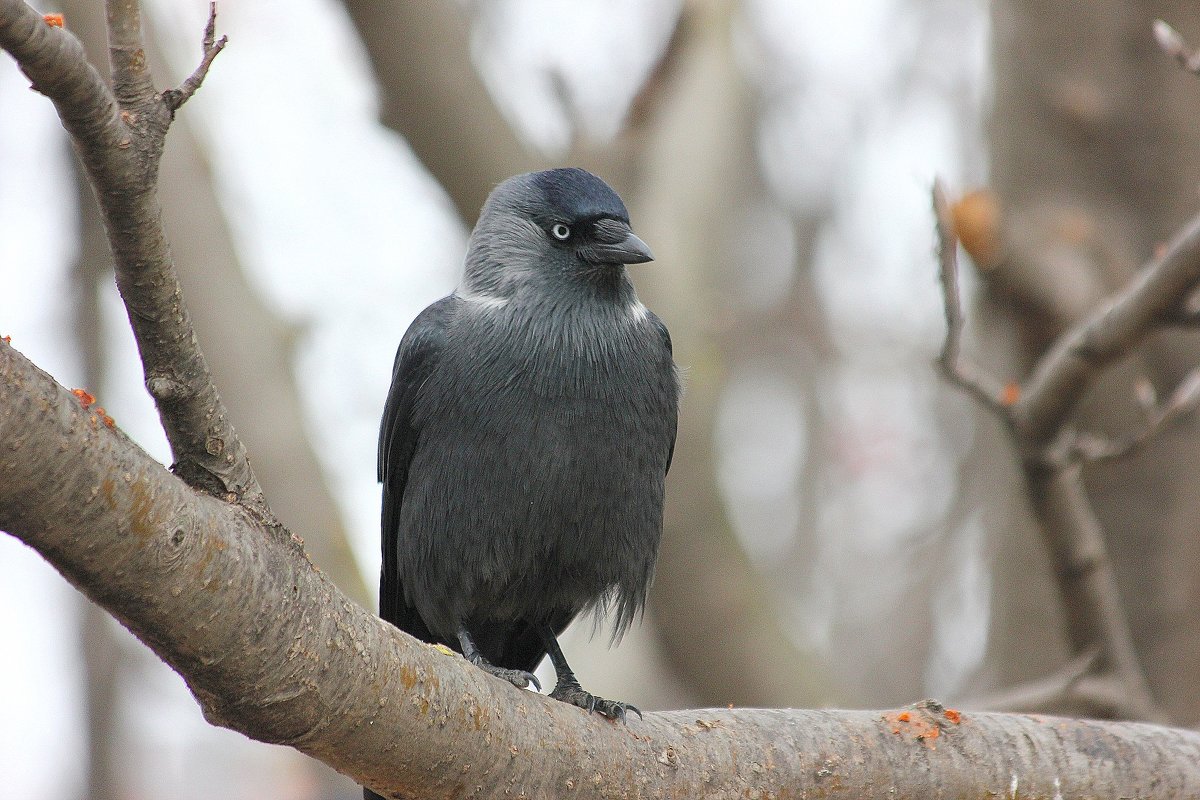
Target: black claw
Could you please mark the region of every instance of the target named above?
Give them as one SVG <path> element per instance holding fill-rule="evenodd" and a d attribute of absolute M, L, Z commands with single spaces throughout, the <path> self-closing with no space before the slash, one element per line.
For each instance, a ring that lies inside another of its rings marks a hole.
<path fill-rule="evenodd" d="M 596 711 L 608 718 L 625 723 L 627 722 L 626 716 L 629 711 L 637 714 L 639 718 L 643 718 L 642 712 L 635 706 L 624 702 L 607 700 L 602 698 L 597 698 Z"/>

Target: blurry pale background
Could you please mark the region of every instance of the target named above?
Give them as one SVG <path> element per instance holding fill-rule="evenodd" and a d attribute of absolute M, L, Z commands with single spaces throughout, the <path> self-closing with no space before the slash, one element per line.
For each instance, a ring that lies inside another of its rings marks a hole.
<path fill-rule="evenodd" d="M 709 193 L 672 192 L 670 179 L 643 178 L 629 201 L 635 225 L 660 260 L 631 270 L 647 301 L 675 332 L 689 385 L 683 421 L 702 417 L 706 386 L 715 385 L 708 440 L 722 505 L 780 640 L 730 654 L 684 650 L 664 632 L 707 622 L 669 614 L 667 598 L 612 652 L 586 621 L 571 632 L 565 647 L 585 686 L 649 709 L 729 702 L 879 706 L 933 696 L 949 701 L 993 685 L 984 666 L 996 590 L 988 525 L 960 485 L 980 429 L 970 404 L 939 384 L 931 365 L 943 332 L 928 192 L 935 174 L 956 188 L 984 184 L 989 164 L 983 132 L 989 86 L 990 17 L 984 0 L 749 0 L 738 4 L 688 3 L 691 42 L 716 54 L 683 61 L 700 84 L 669 99 L 700 109 L 665 140 L 697 161 L 671 166 L 658 145 L 643 148 L 642 174 L 713 175 Z M 180 117 L 202 159 L 189 180 L 211 181 L 247 287 L 285 331 L 306 434 L 320 459 L 319 473 L 304 477 L 330 493 L 365 586 L 374 587 L 379 564 L 375 438 L 395 346 L 412 317 L 456 283 L 467 231 L 454 205 L 397 134 L 379 125 L 380 103 L 367 56 L 343 5 L 319 0 L 225 0 L 217 25 L 231 43 Z M 34 553 L 0 535 L 0 799 L 82 798 L 89 790 L 82 633 L 97 626 L 114 629 L 119 665 L 105 736 L 117 777 L 93 790 L 131 798 L 305 798 L 357 795 L 298 755 L 206 725 L 180 679 L 109 619 L 85 612 L 76 592 Z M 470 54 L 497 108 L 530 151 L 529 164 L 550 164 L 613 147 L 670 38 L 682 5 L 668 0 L 475 0 L 456 8 L 472 26 Z M 75 311 L 78 204 L 69 147 L 53 112 L 6 56 L 0 56 L 0 334 L 69 388 L 88 384 Z M 103 385 L 89 387 L 122 428 L 165 464 L 170 462 L 115 289 L 107 282 L 99 300 Z M 207 2 L 148 0 L 147 16 L 169 68 L 156 74 L 159 85 L 177 84 L 195 65 Z M 728 679 L 728 691 L 703 684 L 707 658 L 734 663 L 747 686 L 796 684 L 756 695 Z M 686 466 L 705 457 L 697 446 L 678 450 L 671 489 L 687 520 Z M 301 513 L 275 497 L 276 511 L 298 528 Z M 730 590 L 706 583 L 721 565 L 694 577 L 709 594 Z M 671 207 L 687 208 L 692 230 L 671 222 Z M 258 403 L 269 412 L 280 398 L 265 387 Z M 216 294 L 243 291 L 214 275 Z M 218 357 L 237 364 L 237 347 Z M 257 431 L 234 413 L 248 438 Z M 715 34 L 695 27 L 726 22 Z"/>

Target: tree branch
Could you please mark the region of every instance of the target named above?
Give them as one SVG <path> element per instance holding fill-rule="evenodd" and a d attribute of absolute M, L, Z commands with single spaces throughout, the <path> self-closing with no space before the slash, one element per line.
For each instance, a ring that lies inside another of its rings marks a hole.
<path fill-rule="evenodd" d="M 285 531 L 187 487 L 7 344 L 0 344 L 0 471 L 0 526 L 43 554 L 75 585 L 109 610 L 184 677 L 209 720 L 257 739 L 292 746 L 381 791 L 423 797 L 555 796 L 567 791 L 584 799 L 641 796 L 779 796 L 821 792 L 830 797 L 855 797 L 886 785 L 892 798 L 999 794 L 1017 777 L 1024 796 L 1163 796 L 1193 796 L 1200 793 L 1200 733 L 1127 723 L 1101 723 L 987 714 L 955 715 L 930 702 L 902 712 L 711 710 L 650 713 L 625 727 L 494 679 L 460 659 L 418 642 L 353 604 L 307 561 Z"/>
<path fill-rule="evenodd" d="M 1138 279 L 1086 319 L 1066 332 L 1035 366 L 1032 377 L 1011 404 L 994 402 L 977 381 L 964 378 L 952 367 L 963 322 L 957 311 L 957 283 L 945 277 L 954 273 L 955 238 L 948 225 L 948 207 L 939 184 L 934 183 L 934 196 L 948 326 L 943 358 L 948 376 L 1006 421 L 1021 459 L 1026 487 L 1054 566 L 1056 583 L 1067 614 L 1067 634 L 1076 657 L 1088 654 L 1086 679 L 1069 685 L 1104 686 L 1103 697 L 1109 697 L 1108 686 L 1120 686 L 1125 694 L 1120 702 L 1107 702 L 1090 710 L 1095 714 L 1135 711 L 1141 719 L 1161 720 L 1163 716 L 1153 698 L 1138 659 L 1117 586 L 1102 527 L 1086 495 L 1081 466 L 1090 456 L 1099 459 L 1129 452 L 1196 403 L 1196 380 L 1185 381 L 1165 406 L 1152 412 L 1147 428 L 1120 445 L 1104 446 L 1068 428 L 1069 416 L 1105 366 L 1132 350 L 1154 326 L 1169 324 L 1175 311 L 1200 280 L 1200 218 L 1192 222 L 1157 262 L 1147 267 Z M 1060 700 L 1083 695 L 1064 687 Z M 1052 679 L 1036 688 L 1043 693 L 1055 684 Z M 1018 688 L 1009 697 L 1030 696 Z"/>
<path fill-rule="evenodd" d="M 497 108 L 472 63 L 469 22 L 459 4 L 448 2 L 414 3 L 403 0 L 343 0 L 366 49 L 383 95 L 382 123 L 402 135 L 417 157 L 445 190 L 468 229 L 473 225 L 490 189 L 510 175 L 537 168 L 540 159 L 526 149 Z"/>
<path fill-rule="evenodd" d="M 1064 430 L 1065 440 L 1056 450 L 1061 450 L 1061 461 L 1077 461 L 1090 464 L 1104 463 L 1129 457 L 1140 450 L 1166 429 L 1195 410 L 1200 403 L 1200 369 L 1194 369 L 1180 382 L 1166 402 L 1160 405 L 1151 397 L 1149 403 L 1143 406 L 1146 416 L 1144 427 L 1139 430 L 1119 438 L 1104 437 L 1086 433 Z M 1149 382 L 1143 379 L 1143 386 L 1149 386 Z"/>
<path fill-rule="evenodd" d="M 173 114 L 197 91 L 205 78 L 212 63 L 228 42 L 228 36 L 222 36 L 218 41 L 215 37 L 216 3 L 210 1 L 210 12 L 202 41 L 202 60 L 193 73 L 176 89 L 163 91 L 163 99 Z"/>
<path fill-rule="evenodd" d="M 143 47 L 140 7 L 138 0 L 106 0 L 107 27 L 109 36 L 109 56 L 115 96 L 122 107 L 138 105 L 153 96 L 155 90 Z"/>
<path fill-rule="evenodd" d="M 44 23 L 40 14 L 20 0 L 0 0 L 0 47 L 12 54 L 37 89 L 52 100 L 85 168 L 102 210 L 115 262 L 117 280 L 142 357 L 147 388 L 155 400 L 175 461 L 174 469 L 191 485 L 227 499 L 240 499 L 264 515 L 269 512 L 243 446 L 214 387 L 186 310 L 163 230 L 155 186 L 164 137 L 173 113 L 168 102 L 154 92 L 141 46 L 140 17 L 134 0 L 110 0 L 108 10 L 115 96 L 86 58 L 74 35 Z"/>
<path fill-rule="evenodd" d="M 1122 708 L 1139 710 L 1137 718 L 1164 722 L 1165 716 L 1155 703 L 1139 661 L 1120 596 L 1103 529 L 1087 496 L 1083 482 L 1081 465 L 1074 463 L 1046 468 L 1027 460 L 1024 467 L 1027 487 L 1054 566 L 1054 576 L 1067 614 L 1067 631 L 1073 653 L 1098 652 L 1091 677 L 1105 677 L 1122 685 L 1126 694 Z M 1092 709 L 1088 712 L 1099 716 L 1114 705 Z"/>
<path fill-rule="evenodd" d="M 957 260 L 958 238 L 943 187 L 936 179 L 931 193 L 938 240 L 939 276 L 942 287 L 947 333 L 937 362 L 944 377 L 977 400 L 981 405 L 1010 425 L 1012 421 L 1008 406 L 1004 402 L 1006 391 L 997 380 L 983 372 L 976 366 L 964 361 L 961 356 L 961 346 L 965 324 L 961 306 L 961 295 L 958 283 L 958 264 Z"/>
<path fill-rule="evenodd" d="M 1024 438 L 1033 444 L 1044 446 L 1057 434 L 1102 370 L 1131 351 L 1153 328 L 1171 325 L 1182 303 L 1200 284 L 1200 217 L 1195 217 L 1172 241 L 1161 256 L 1147 265 L 1131 283 L 1061 337 L 1046 355 L 1039 360 L 1014 410 Z"/>

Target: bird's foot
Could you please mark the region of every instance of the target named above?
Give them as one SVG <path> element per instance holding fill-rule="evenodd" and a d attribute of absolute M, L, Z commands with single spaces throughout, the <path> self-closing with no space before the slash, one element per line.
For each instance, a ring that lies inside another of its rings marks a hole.
<path fill-rule="evenodd" d="M 549 696 L 555 699 L 584 709 L 590 713 L 596 712 L 607 718 L 618 721 L 625 722 L 627 712 L 636 713 L 640 719 L 643 714 L 637 707 L 627 703 L 605 699 L 592 694 L 584 690 L 573 676 L 565 677 L 559 679 L 554 689 Z"/>
<path fill-rule="evenodd" d="M 470 662 L 487 673 L 506 681 L 519 688 L 523 689 L 531 685 L 540 691 L 541 685 L 537 677 L 529 671 L 504 668 L 495 666 L 479 655 L 467 658 Z"/>

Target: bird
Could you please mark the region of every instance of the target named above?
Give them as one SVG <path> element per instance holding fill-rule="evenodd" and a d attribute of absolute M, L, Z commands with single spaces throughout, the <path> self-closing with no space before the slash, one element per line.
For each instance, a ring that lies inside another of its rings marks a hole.
<path fill-rule="evenodd" d="M 618 194 L 598 176 L 572 166 L 518 175 L 501 182 L 489 195 L 469 238 L 462 279 L 453 293 L 423 309 L 398 346 L 378 440 L 378 480 L 382 482 L 380 616 L 425 643 L 447 645 L 483 671 L 520 688 L 541 687 L 533 671 L 547 654 L 557 675 L 552 698 L 621 722 L 638 707 L 584 691 L 556 639 L 573 619 L 589 612 L 611 619 L 614 643 L 644 609 L 662 535 L 665 481 L 673 457 L 681 389 L 668 329 L 638 298 L 625 266 L 654 260 L 650 249 L 632 230 L 627 209 Z"/>

